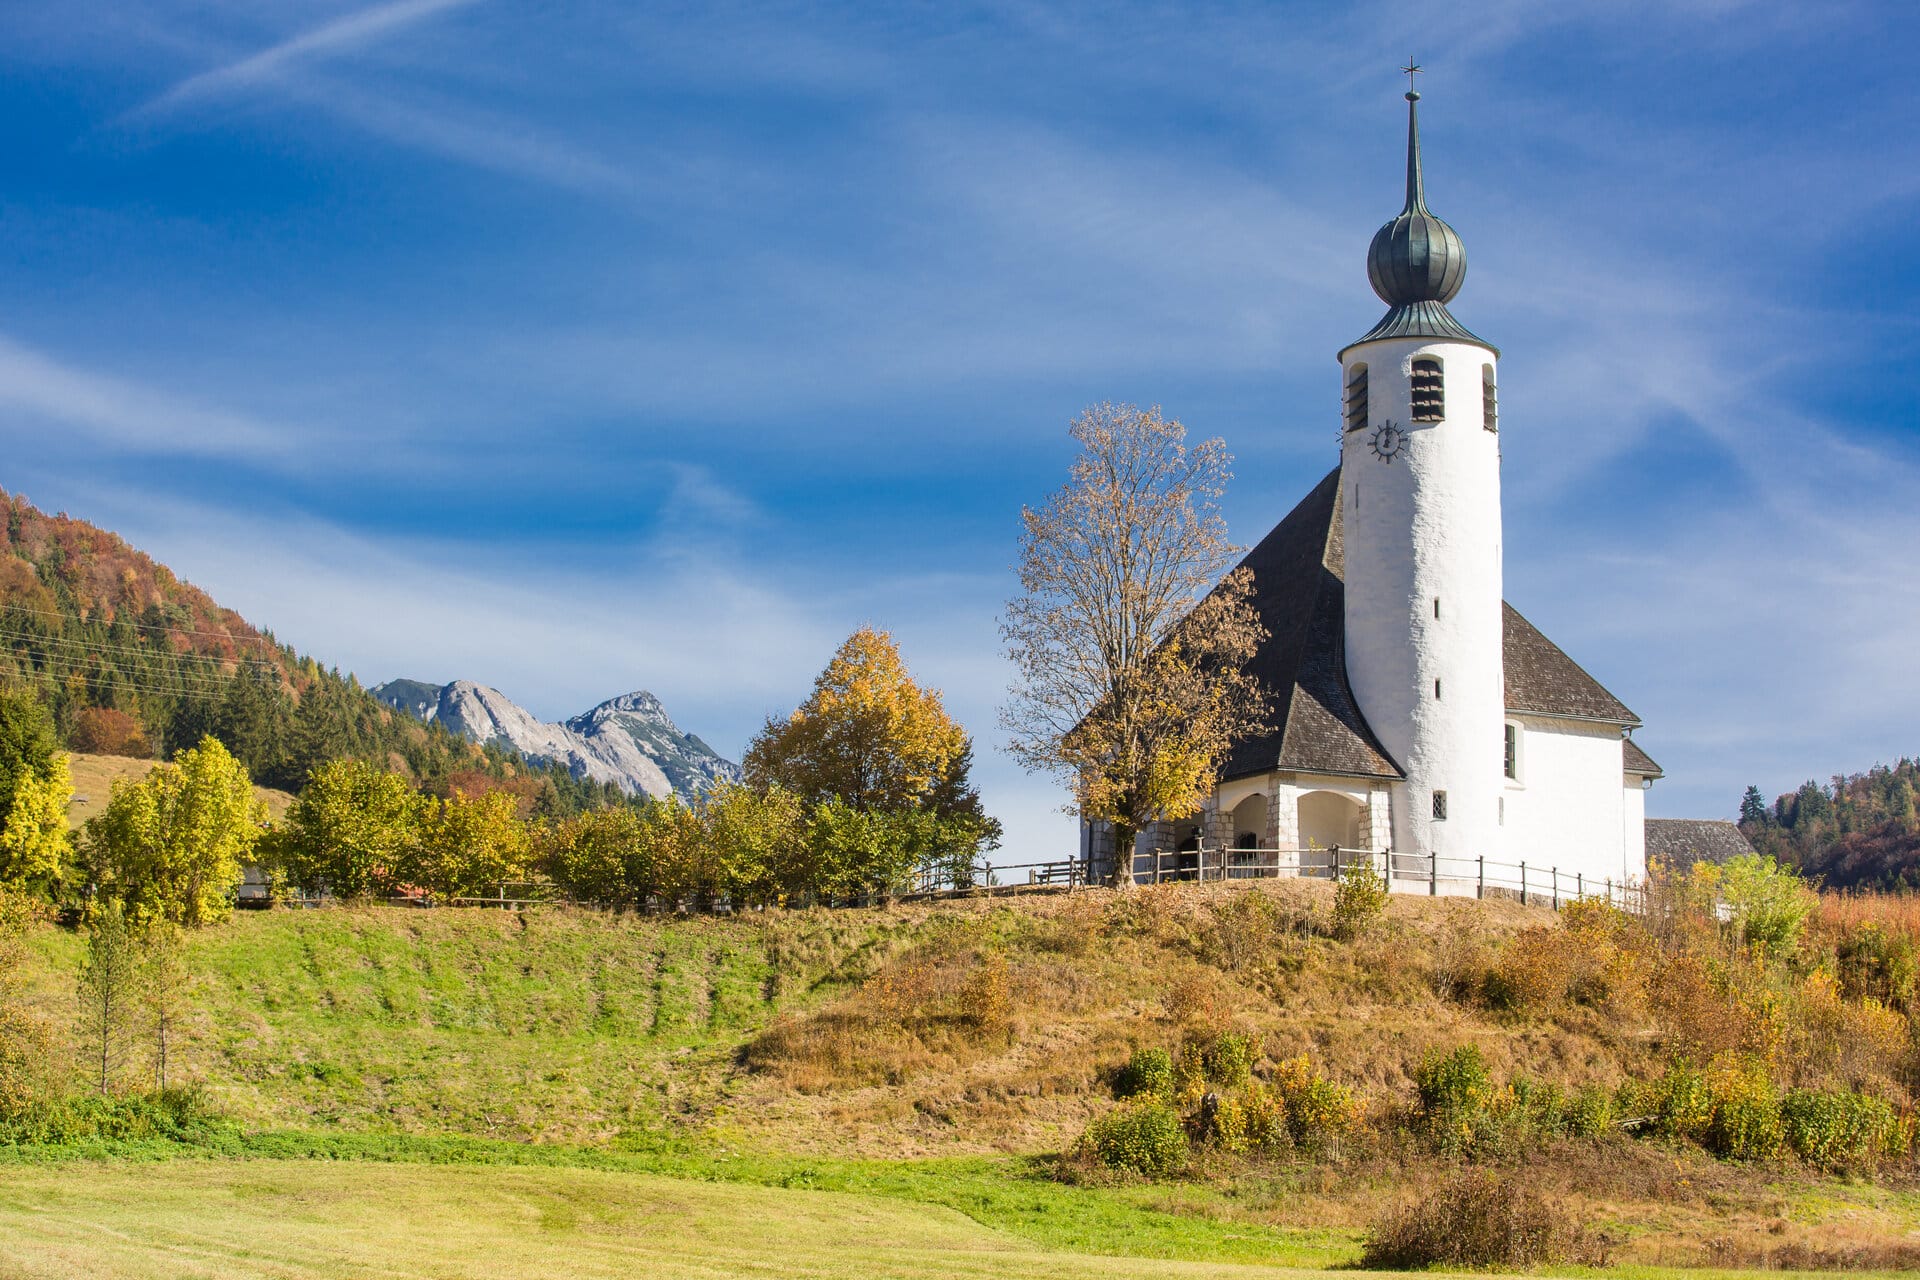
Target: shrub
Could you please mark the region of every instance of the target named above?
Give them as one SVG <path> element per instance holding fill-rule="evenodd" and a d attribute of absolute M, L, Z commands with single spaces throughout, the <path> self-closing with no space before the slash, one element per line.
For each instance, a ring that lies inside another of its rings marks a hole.
<path fill-rule="evenodd" d="M 1447 1152 L 1460 1152 L 1474 1147 L 1484 1135 L 1496 1098 L 1495 1088 L 1479 1047 L 1467 1044 L 1444 1053 L 1437 1049 L 1429 1051 L 1415 1074 L 1419 1117 L 1428 1137 Z"/>
<path fill-rule="evenodd" d="M 1710 1068 L 1705 1081 L 1713 1102 L 1713 1113 L 1704 1137 L 1705 1146 L 1716 1154 L 1729 1159 L 1746 1160 L 1768 1159 L 1780 1153 L 1784 1139 L 1779 1098 L 1763 1065 L 1751 1059 L 1723 1059 Z"/>
<path fill-rule="evenodd" d="M 1244 1153 L 1250 1146 L 1248 1110 L 1243 1101 L 1231 1094 L 1208 1093 L 1203 1099 L 1195 1124 L 1198 1138 L 1229 1153 Z"/>
<path fill-rule="evenodd" d="M 1005 956 L 998 951 L 992 951 L 979 959 L 960 986 L 955 1002 L 958 1019 L 980 1034 L 1004 1033 L 1011 1025 L 1012 999 L 1009 969 Z"/>
<path fill-rule="evenodd" d="M 1165 1104 L 1156 1100 L 1136 1099 L 1123 1102 L 1092 1122 L 1081 1141 L 1083 1146 L 1099 1164 L 1110 1169 L 1135 1173 L 1149 1178 L 1173 1174 L 1185 1165 L 1189 1151 L 1188 1138 L 1177 1114 Z"/>
<path fill-rule="evenodd" d="M 1560 1261 L 1605 1265 L 1605 1246 L 1580 1225 L 1566 1222 L 1536 1190 L 1485 1171 L 1468 1171 L 1451 1176 L 1426 1197 L 1394 1208 L 1373 1223 L 1365 1239 L 1362 1268 L 1408 1270 L 1442 1266 L 1452 1269 L 1525 1267 Z"/>
<path fill-rule="evenodd" d="M 1249 1148 L 1259 1150 L 1272 1150 L 1288 1144 L 1292 1141 L 1288 1110 L 1280 1096 L 1273 1090 L 1253 1082 L 1241 1097 L 1245 1118 L 1246 1141 Z"/>
<path fill-rule="evenodd" d="M 1139 1048 L 1134 1051 L 1127 1064 L 1120 1069 L 1115 1078 L 1115 1093 L 1120 1099 L 1146 1097 L 1166 1102 L 1171 1100 L 1174 1088 L 1174 1066 L 1172 1056 L 1163 1048 Z"/>
<path fill-rule="evenodd" d="M 39 1101 L 0 1117 L 0 1145 L 65 1145 L 95 1139 L 120 1140 L 160 1139 L 184 1142 L 204 1141 L 228 1127 L 195 1089 L 172 1088 L 147 1094 L 113 1098 L 70 1097 Z"/>
<path fill-rule="evenodd" d="M 1901 1139 L 1905 1136 L 1890 1106 L 1883 1101 L 1854 1092 L 1822 1092 L 1795 1089 L 1787 1094 L 1779 1107 L 1785 1141 L 1801 1159 L 1830 1170 L 1872 1169 L 1883 1156 L 1903 1154 Z"/>
<path fill-rule="evenodd" d="M 1889 932 L 1876 921 L 1866 921 L 1842 934 L 1835 948 L 1839 984 L 1848 999 L 1871 998 L 1900 1009 L 1911 1009 L 1920 979 L 1920 957 L 1911 938 L 1902 933 Z"/>
<path fill-rule="evenodd" d="M 1388 888 L 1369 857 L 1342 869 L 1336 889 L 1333 913 L 1333 933 L 1338 938 L 1350 940 L 1363 934 L 1383 912 L 1388 900 Z"/>
<path fill-rule="evenodd" d="M 1771 956 L 1791 953 L 1798 945 L 1806 920 L 1818 903 L 1817 895 L 1792 868 L 1780 866 L 1774 858 L 1747 853 L 1728 860 L 1720 869 L 1720 891 L 1734 924 L 1739 928 L 1745 944 Z"/>
<path fill-rule="evenodd" d="M 1291 1141 L 1302 1150 L 1311 1152 L 1325 1149 L 1354 1128 L 1359 1121 L 1359 1104 L 1351 1090 L 1330 1081 L 1314 1069 L 1309 1058 L 1303 1054 L 1279 1064 L 1274 1071 L 1272 1089 L 1278 1100 Z"/>
<path fill-rule="evenodd" d="M 1255 1057 L 1255 1047 L 1251 1038 L 1243 1034 L 1227 1033 L 1217 1037 L 1203 1048 L 1204 1073 L 1207 1080 L 1224 1088 L 1239 1088 L 1248 1082 Z"/>

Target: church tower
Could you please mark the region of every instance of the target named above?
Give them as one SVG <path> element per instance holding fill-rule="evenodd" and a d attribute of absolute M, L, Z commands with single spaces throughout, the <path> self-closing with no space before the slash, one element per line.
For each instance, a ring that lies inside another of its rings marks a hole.
<path fill-rule="evenodd" d="M 1410 88 L 1405 208 L 1374 235 L 1367 258 L 1371 285 L 1390 310 L 1369 332 L 1340 352 L 1343 388 L 1341 507 L 1344 560 L 1345 667 L 1359 710 L 1406 776 L 1391 798 L 1394 849 L 1402 853 L 1461 859 L 1499 856 L 1504 788 L 1503 606 L 1497 349 L 1465 329 L 1446 309 L 1464 281 L 1465 257 L 1460 237 L 1426 208 L 1417 118 L 1418 93 Z M 1443 862 L 1440 875 L 1461 874 Z"/>

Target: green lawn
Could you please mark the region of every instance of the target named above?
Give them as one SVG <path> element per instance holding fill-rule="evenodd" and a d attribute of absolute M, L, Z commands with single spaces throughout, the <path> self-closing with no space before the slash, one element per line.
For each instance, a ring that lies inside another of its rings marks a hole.
<path fill-rule="evenodd" d="M 1032 1219 L 1049 1212 L 1044 1193 L 1027 1206 L 999 1205 L 1029 1215 L 1023 1232 L 1004 1229 L 958 1208 L 880 1194 L 715 1181 L 607 1169 L 255 1159 L 0 1164 L 0 1277 L 252 1278 L 357 1277 L 407 1278 L 648 1276 L 650 1280 L 703 1280 L 739 1276 L 905 1278 L 1288 1277 L 1366 1274 L 1245 1261 L 1131 1257 L 1034 1239 Z M 1629 1268 L 1607 1273 L 1625 1280 L 1710 1280 L 1752 1273 Z M 1274 1245 L 1254 1228 L 1230 1254 Z M 1217 1246 L 1236 1238 L 1231 1227 L 1198 1227 Z"/>
<path fill-rule="evenodd" d="M 647 1275 L 652 1280 L 730 1276 L 881 1277 L 1118 1277 L 1274 1275 L 1277 1269 L 1252 1265 L 1119 1258 L 1045 1250 L 1022 1237 L 982 1225 L 957 1210 L 873 1196 L 707 1182 L 590 1169 L 354 1164 L 301 1161 L 178 1161 L 159 1165 L 74 1163 L 0 1170 L 0 1276 L 17 1277 L 578 1277 Z"/>

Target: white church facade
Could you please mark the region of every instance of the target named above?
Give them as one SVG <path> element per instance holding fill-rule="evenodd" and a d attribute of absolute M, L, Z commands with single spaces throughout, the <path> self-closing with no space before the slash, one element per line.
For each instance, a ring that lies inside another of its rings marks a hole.
<path fill-rule="evenodd" d="M 1375 327 L 1340 351 L 1343 420 L 1339 464 L 1244 558 L 1267 635 L 1251 665 L 1268 695 L 1270 731 L 1236 744 L 1210 803 L 1189 821 L 1151 823 L 1134 848 L 1135 878 L 1217 878 L 1321 871 L 1340 856 L 1372 858 L 1397 891 L 1456 893 L 1512 884 L 1514 867 L 1532 867 L 1536 892 L 1623 885 L 1646 874 L 1643 792 L 1662 771 L 1631 739 L 1640 719 L 1504 600 L 1498 349 L 1463 327 L 1447 309 L 1462 284 L 1466 256 L 1456 232 L 1426 209 L 1415 92 L 1410 91 L 1406 205 L 1374 238 L 1367 257 L 1370 283 L 1390 309 Z M 1094 877 L 1111 868 L 1111 837 L 1101 825 L 1082 824 L 1081 855 Z"/>

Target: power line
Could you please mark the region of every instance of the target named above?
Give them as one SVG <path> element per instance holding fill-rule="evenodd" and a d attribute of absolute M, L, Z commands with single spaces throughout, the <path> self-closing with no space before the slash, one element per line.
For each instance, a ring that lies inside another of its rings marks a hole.
<path fill-rule="evenodd" d="M 144 623 L 118 616 L 111 625 L 121 623 L 134 628 L 177 634 L 219 638 L 239 642 L 267 644 L 272 647 L 280 647 L 277 642 L 257 633 L 250 635 L 192 629 L 161 623 Z M 82 623 L 86 621 L 71 613 L 57 610 L 43 610 L 15 603 L 0 604 L 0 610 L 18 612 Z M 251 629 L 251 624 L 242 624 Z"/>
<path fill-rule="evenodd" d="M 262 662 L 262 658 L 256 655 L 240 655 L 230 656 L 192 652 L 181 652 L 162 648 L 95 640 L 70 635 L 44 635 L 0 627 L 0 640 L 10 640 L 32 645 L 61 646 L 102 653 L 144 658 L 164 658 L 183 663 L 208 663 L 219 666 L 229 662 Z"/>

